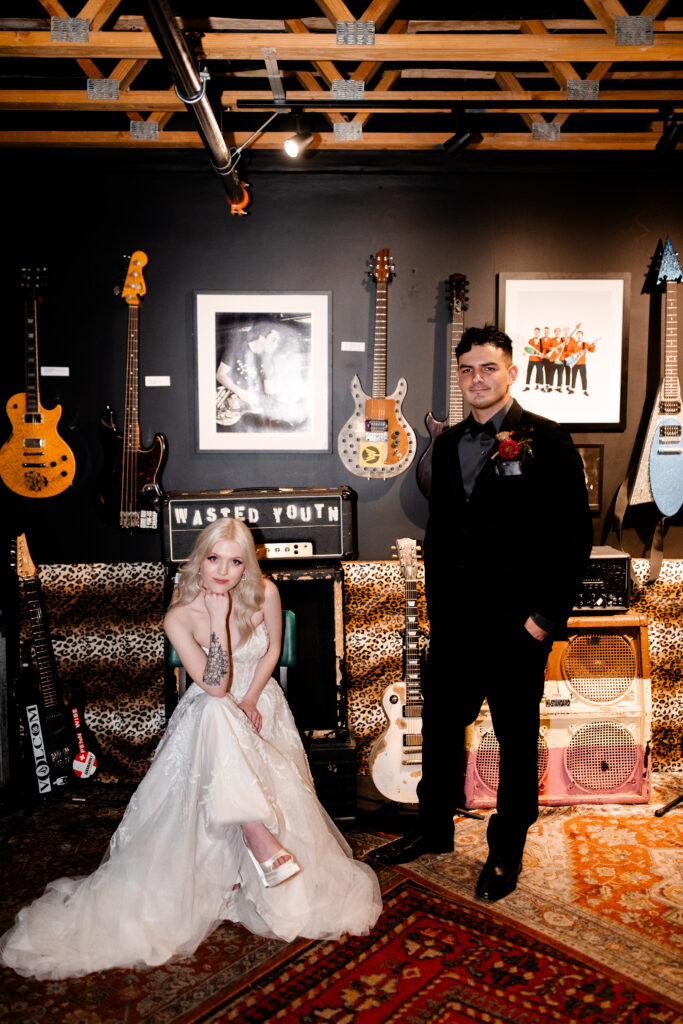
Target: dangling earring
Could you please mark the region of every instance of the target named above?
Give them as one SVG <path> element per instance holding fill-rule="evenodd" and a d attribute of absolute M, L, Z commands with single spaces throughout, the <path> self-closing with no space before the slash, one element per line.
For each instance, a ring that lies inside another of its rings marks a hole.
<path fill-rule="evenodd" d="M 245 569 L 240 580 L 240 583 L 248 579 L 248 574 L 246 569 Z"/>

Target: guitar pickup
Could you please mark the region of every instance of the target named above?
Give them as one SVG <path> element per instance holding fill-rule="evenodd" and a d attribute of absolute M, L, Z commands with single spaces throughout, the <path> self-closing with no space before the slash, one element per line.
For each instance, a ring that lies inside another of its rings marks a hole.
<path fill-rule="evenodd" d="M 370 418 L 365 420 L 365 428 L 366 432 L 375 433 L 380 433 L 386 436 L 388 433 L 388 421 L 384 419 L 374 419 Z"/>
<path fill-rule="evenodd" d="M 23 443 L 24 449 L 39 448 L 41 449 L 44 448 L 44 439 L 37 437 L 33 437 L 31 438 L 24 438 Z"/>

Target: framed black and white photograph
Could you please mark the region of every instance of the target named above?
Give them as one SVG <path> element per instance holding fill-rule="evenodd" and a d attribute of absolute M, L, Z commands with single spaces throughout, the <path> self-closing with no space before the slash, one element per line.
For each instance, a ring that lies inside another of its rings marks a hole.
<path fill-rule="evenodd" d="M 498 324 L 513 340 L 514 361 L 520 371 L 510 392 L 525 408 L 565 424 L 572 431 L 598 431 L 623 430 L 625 426 L 630 273 L 612 273 L 584 275 L 544 273 L 500 273 L 499 277 Z"/>
<path fill-rule="evenodd" d="M 602 498 L 603 464 L 603 458 L 604 444 L 587 444 L 576 446 L 583 463 L 590 510 L 593 515 L 599 515 L 601 510 Z"/>
<path fill-rule="evenodd" d="M 198 451 L 330 451 L 329 379 L 330 375 L 330 292 L 242 293 L 199 292 L 195 294 L 197 437 Z"/>

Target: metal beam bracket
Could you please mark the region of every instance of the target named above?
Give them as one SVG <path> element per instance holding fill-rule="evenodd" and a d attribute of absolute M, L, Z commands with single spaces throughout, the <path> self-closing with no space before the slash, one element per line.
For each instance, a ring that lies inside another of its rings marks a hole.
<path fill-rule="evenodd" d="M 51 17 L 50 22 L 50 40 L 53 42 L 89 42 L 90 21 L 86 18 L 56 17 Z"/>
<path fill-rule="evenodd" d="M 157 121 L 140 121 L 134 120 L 130 122 L 129 130 L 130 138 L 138 140 L 158 140 L 159 134 L 159 126 Z"/>
<path fill-rule="evenodd" d="M 568 79 L 566 86 L 566 99 L 570 101 L 597 101 L 599 98 L 599 82 L 595 80 Z"/>
<path fill-rule="evenodd" d="M 274 102 L 279 105 L 285 105 L 285 96 L 281 73 L 277 63 L 275 49 L 270 47 L 264 47 L 262 50 L 267 75 L 273 95 Z"/>
<path fill-rule="evenodd" d="M 343 123 L 335 122 L 333 126 L 333 134 L 335 140 L 344 141 L 357 141 L 362 140 L 363 136 L 362 125 L 358 122 L 352 122 Z"/>
<path fill-rule="evenodd" d="M 654 20 L 652 16 L 619 16 L 614 17 L 615 39 L 615 46 L 652 46 L 654 41 Z"/>
<path fill-rule="evenodd" d="M 190 105 L 200 102 L 203 98 L 206 92 L 206 86 L 211 77 L 206 66 L 198 73 L 201 80 L 201 85 L 199 89 L 193 97 L 187 97 L 181 94 L 176 83 L 173 87 L 178 98 L 183 102 Z"/>
<path fill-rule="evenodd" d="M 332 100 L 349 101 L 355 101 L 364 99 L 365 81 L 359 80 L 337 78 L 332 81 L 330 95 Z"/>
<path fill-rule="evenodd" d="M 106 78 L 99 78 L 91 79 L 90 77 L 87 81 L 87 95 L 88 99 L 101 100 L 118 100 L 120 96 L 120 82 L 118 79 Z"/>
<path fill-rule="evenodd" d="M 559 140 L 561 135 L 560 124 L 546 122 L 544 123 L 536 122 L 532 124 L 532 138 L 535 140 L 545 141 L 550 140 Z"/>
<path fill-rule="evenodd" d="M 375 45 L 375 21 L 361 20 L 359 21 L 336 21 L 336 41 L 337 45 Z"/>

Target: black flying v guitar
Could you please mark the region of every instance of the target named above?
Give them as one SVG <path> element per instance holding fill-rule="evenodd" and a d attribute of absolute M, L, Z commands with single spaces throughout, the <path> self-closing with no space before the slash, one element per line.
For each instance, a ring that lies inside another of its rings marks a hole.
<path fill-rule="evenodd" d="M 163 434 L 157 433 L 151 447 L 147 449 L 140 448 L 139 403 L 139 308 L 146 291 L 142 270 L 149 260 L 144 252 L 137 251 L 131 256 L 121 294 L 128 305 L 128 336 L 126 370 L 126 393 L 123 433 L 118 432 L 115 412 L 108 405 L 101 419 L 103 443 L 106 453 L 104 470 L 99 482 L 98 499 L 106 518 L 122 528 L 136 530 L 152 530 L 157 528 L 159 504 L 163 494 L 159 478 L 167 455 L 167 440 Z"/>

